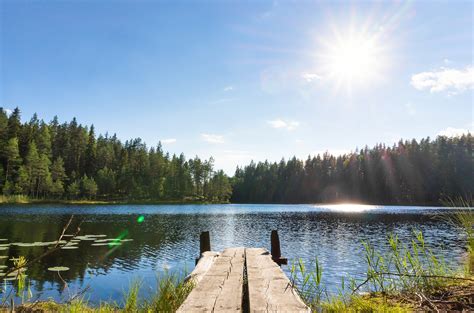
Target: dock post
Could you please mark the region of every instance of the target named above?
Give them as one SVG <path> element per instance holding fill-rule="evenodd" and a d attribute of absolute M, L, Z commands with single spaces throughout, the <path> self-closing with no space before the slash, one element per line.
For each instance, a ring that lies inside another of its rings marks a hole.
<path fill-rule="evenodd" d="M 281 254 L 280 242 L 278 232 L 277 230 L 272 230 L 271 233 L 271 253 L 273 261 L 277 263 L 278 265 L 287 264 L 287 259 L 282 257 Z"/>
<path fill-rule="evenodd" d="M 210 238 L 209 231 L 205 231 L 200 233 L 200 254 L 205 253 L 203 252 L 211 251 Z"/>

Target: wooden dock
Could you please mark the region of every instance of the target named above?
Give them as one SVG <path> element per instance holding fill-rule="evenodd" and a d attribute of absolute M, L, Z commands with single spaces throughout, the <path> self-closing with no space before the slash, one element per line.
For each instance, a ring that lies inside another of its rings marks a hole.
<path fill-rule="evenodd" d="M 242 247 L 228 248 L 220 253 L 210 251 L 209 232 L 201 233 L 201 255 L 195 268 L 188 278 L 194 281 L 195 286 L 185 301 L 178 310 L 178 312 L 311 312 L 298 295 L 288 278 L 281 269 L 279 264 L 286 263 L 286 259 L 281 257 L 277 231 L 272 231 L 272 251 L 274 255 L 262 248 L 248 248 Z"/>

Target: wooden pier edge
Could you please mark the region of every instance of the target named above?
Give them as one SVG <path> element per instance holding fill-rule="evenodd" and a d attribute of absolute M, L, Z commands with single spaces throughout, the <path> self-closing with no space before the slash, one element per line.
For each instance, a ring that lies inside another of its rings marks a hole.
<path fill-rule="evenodd" d="M 312 311 L 304 303 L 288 278 L 280 268 L 280 264 L 287 264 L 287 259 L 282 257 L 278 234 L 276 230 L 271 232 L 271 254 L 268 250 L 261 248 L 248 248 L 242 247 L 228 248 L 220 253 L 210 251 L 210 239 L 209 232 L 202 232 L 200 238 L 200 257 L 195 268 L 186 280 L 193 280 L 195 286 L 177 312 L 303 312 L 307 313 Z"/>

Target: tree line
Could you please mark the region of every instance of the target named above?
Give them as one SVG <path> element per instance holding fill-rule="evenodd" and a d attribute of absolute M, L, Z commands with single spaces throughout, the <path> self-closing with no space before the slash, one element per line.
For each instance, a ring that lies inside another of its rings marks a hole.
<path fill-rule="evenodd" d="M 48 123 L 38 119 L 35 113 L 29 122 L 22 123 L 18 107 L 9 116 L 4 109 L 0 107 L 0 191 L 5 195 L 26 195 L 33 198 L 52 199 L 70 199 L 139 200 L 215 201 L 219 202 L 228 201 L 232 192 L 230 180 L 223 171 L 214 169 L 213 159 L 203 160 L 197 157 L 187 160 L 183 154 L 173 156 L 163 151 L 160 143 L 155 147 L 148 148 L 140 138 L 128 140 L 122 143 L 115 134 L 111 136 L 107 134 L 96 136 L 94 126 L 84 126 L 78 123 L 76 119 L 60 124 L 56 116 Z"/>
<path fill-rule="evenodd" d="M 107 134 L 96 136 L 94 126 L 82 126 L 76 119 L 60 124 L 56 116 L 48 123 L 38 119 L 36 114 L 27 122 L 22 123 L 18 107 L 10 115 L 0 107 L 0 192 L 5 195 L 26 195 L 32 198 L 47 199 L 155 200 L 235 202 L 240 203 L 316 203 L 342 201 L 355 201 L 371 203 L 414 204 L 433 204 L 444 198 L 469 197 L 474 193 L 474 161 L 472 151 L 473 138 L 471 134 L 454 137 L 439 136 L 434 140 L 427 138 L 421 140 L 401 141 L 392 146 L 379 144 L 372 148 L 365 147 L 352 153 L 336 156 L 326 153 L 322 155 L 310 156 L 305 160 L 294 158 L 277 162 L 253 162 L 243 167 L 237 167 L 234 177 L 230 178 L 221 170 L 214 170 L 214 159 L 202 160 L 198 157 L 187 160 L 183 154 L 177 155 L 164 152 L 160 144 L 150 148 L 139 138 L 128 140 L 122 143 L 115 134 L 111 136 Z"/>
<path fill-rule="evenodd" d="M 471 198 L 474 193 L 474 164 L 472 151 L 473 139 L 471 133 L 456 137 L 439 136 L 434 140 L 427 138 L 421 140 L 401 141 L 392 146 L 379 144 L 372 148 L 365 147 L 352 153 L 336 156 L 326 153 L 322 155 L 310 156 L 305 160 L 300 160 L 294 157 L 288 161 L 251 163 L 247 166 L 237 169 L 233 178 L 233 193 L 230 201 L 244 203 L 313 203 L 353 201 L 377 204 L 438 204 L 440 200 L 459 197 Z"/>

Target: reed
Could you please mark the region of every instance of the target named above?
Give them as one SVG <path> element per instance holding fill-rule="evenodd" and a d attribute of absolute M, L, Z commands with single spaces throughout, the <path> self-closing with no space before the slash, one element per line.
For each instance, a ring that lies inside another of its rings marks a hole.
<path fill-rule="evenodd" d="M 461 271 L 449 267 L 443 259 L 435 255 L 427 245 L 422 233 L 414 230 L 411 240 L 407 242 L 402 242 L 397 235 L 389 235 L 387 239 L 387 249 L 382 251 L 377 250 L 367 242 L 362 242 L 365 249 L 365 261 L 367 265 L 366 278 L 362 280 L 353 278 L 343 279 L 336 293 L 330 294 L 323 282 L 323 269 L 317 259 L 307 265 L 301 260 L 294 260 L 290 267 L 290 278 L 303 300 L 313 311 L 334 312 L 405 312 L 414 310 L 410 305 L 386 300 L 386 295 L 421 294 L 429 293 L 441 288 L 445 288 L 455 283 L 464 282 L 465 277 Z"/>
<path fill-rule="evenodd" d="M 464 198 L 459 197 L 454 199 L 448 199 L 443 202 L 445 206 L 453 208 L 447 213 L 442 214 L 438 217 L 446 222 L 460 228 L 461 232 L 463 232 L 466 236 L 468 256 L 468 260 L 466 270 L 470 274 L 474 274 L 474 209 L 473 211 L 474 197 Z"/>

